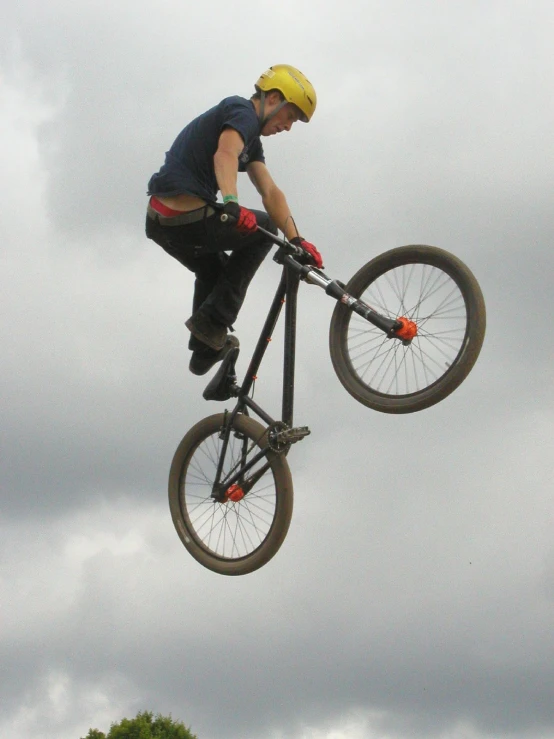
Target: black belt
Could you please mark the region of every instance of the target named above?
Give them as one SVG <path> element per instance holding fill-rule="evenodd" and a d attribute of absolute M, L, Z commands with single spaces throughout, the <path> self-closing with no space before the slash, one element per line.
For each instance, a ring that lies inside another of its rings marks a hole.
<path fill-rule="evenodd" d="M 148 204 L 147 207 L 147 213 L 148 217 L 155 221 L 159 222 L 163 226 L 176 226 L 185 225 L 200 221 L 213 215 L 216 211 L 213 207 L 207 205 L 189 212 L 184 212 L 181 214 L 176 216 L 168 217 L 161 215 Z"/>

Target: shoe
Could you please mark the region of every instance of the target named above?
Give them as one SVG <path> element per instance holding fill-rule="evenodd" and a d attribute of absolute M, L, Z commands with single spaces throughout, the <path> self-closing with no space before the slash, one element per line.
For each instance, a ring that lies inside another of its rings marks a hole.
<path fill-rule="evenodd" d="M 226 341 L 222 349 L 218 351 L 213 350 L 207 347 L 193 351 L 188 369 L 195 375 L 204 375 L 217 363 L 223 360 L 230 350 L 239 346 L 239 341 L 237 337 L 231 335 L 227 337 Z"/>
<path fill-rule="evenodd" d="M 185 322 L 185 326 L 190 330 L 194 337 L 198 339 L 213 350 L 220 351 L 224 347 L 227 336 L 227 327 L 199 310 Z"/>

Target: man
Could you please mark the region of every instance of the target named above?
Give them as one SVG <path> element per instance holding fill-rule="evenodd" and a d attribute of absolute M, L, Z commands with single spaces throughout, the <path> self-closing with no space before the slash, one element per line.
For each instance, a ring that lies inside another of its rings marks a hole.
<path fill-rule="evenodd" d="M 305 250 L 306 260 L 318 267 L 323 265 L 318 249 L 300 236 L 284 195 L 274 182 L 266 166 L 261 138 L 290 130 L 297 121 L 309 122 L 317 106 L 314 87 L 300 71 L 288 65 L 275 65 L 262 74 L 255 86 L 256 91 L 250 100 L 237 96 L 227 98 L 188 124 L 179 135 L 166 155 L 165 163 L 148 184 L 149 201 L 146 222 L 146 235 L 195 274 L 193 313 L 185 324 L 191 332 L 189 348 L 193 351 L 189 368 L 194 374 L 203 375 L 239 341 L 226 332 L 234 323 L 244 300 L 249 283 L 274 242 L 256 229 L 258 225 L 276 234 L 279 228 L 291 242 Z M 237 173 L 246 171 L 261 197 L 266 212 L 247 209 L 238 204 Z M 222 212 L 232 217 L 222 222 Z M 224 203 L 217 203 L 218 190 Z"/>

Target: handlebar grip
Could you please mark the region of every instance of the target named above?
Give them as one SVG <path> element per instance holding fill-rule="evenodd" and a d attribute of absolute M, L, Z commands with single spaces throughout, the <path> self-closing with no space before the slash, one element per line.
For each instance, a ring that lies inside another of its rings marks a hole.
<path fill-rule="evenodd" d="M 222 213 L 220 217 L 220 221 L 224 223 L 235 223 L 237 219 L 236 219 L 232 216 L 226 213 Z"/>

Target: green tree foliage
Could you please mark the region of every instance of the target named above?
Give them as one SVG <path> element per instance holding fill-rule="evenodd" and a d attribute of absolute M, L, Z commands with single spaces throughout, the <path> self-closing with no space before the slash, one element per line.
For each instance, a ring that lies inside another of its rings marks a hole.
<path fill-rule="evenodd" d="M 96 729 L 90 729 L 88 735 L 81 739 L 198 739 L 181 722 L 175 721 L 170 717 L 164 717 L 159 714 L 154 717 L 152 712 L 139 712 L 135 718 L 131 719 L 124 718 L 120 723 L 112 724 L 107 735 Z"/>

